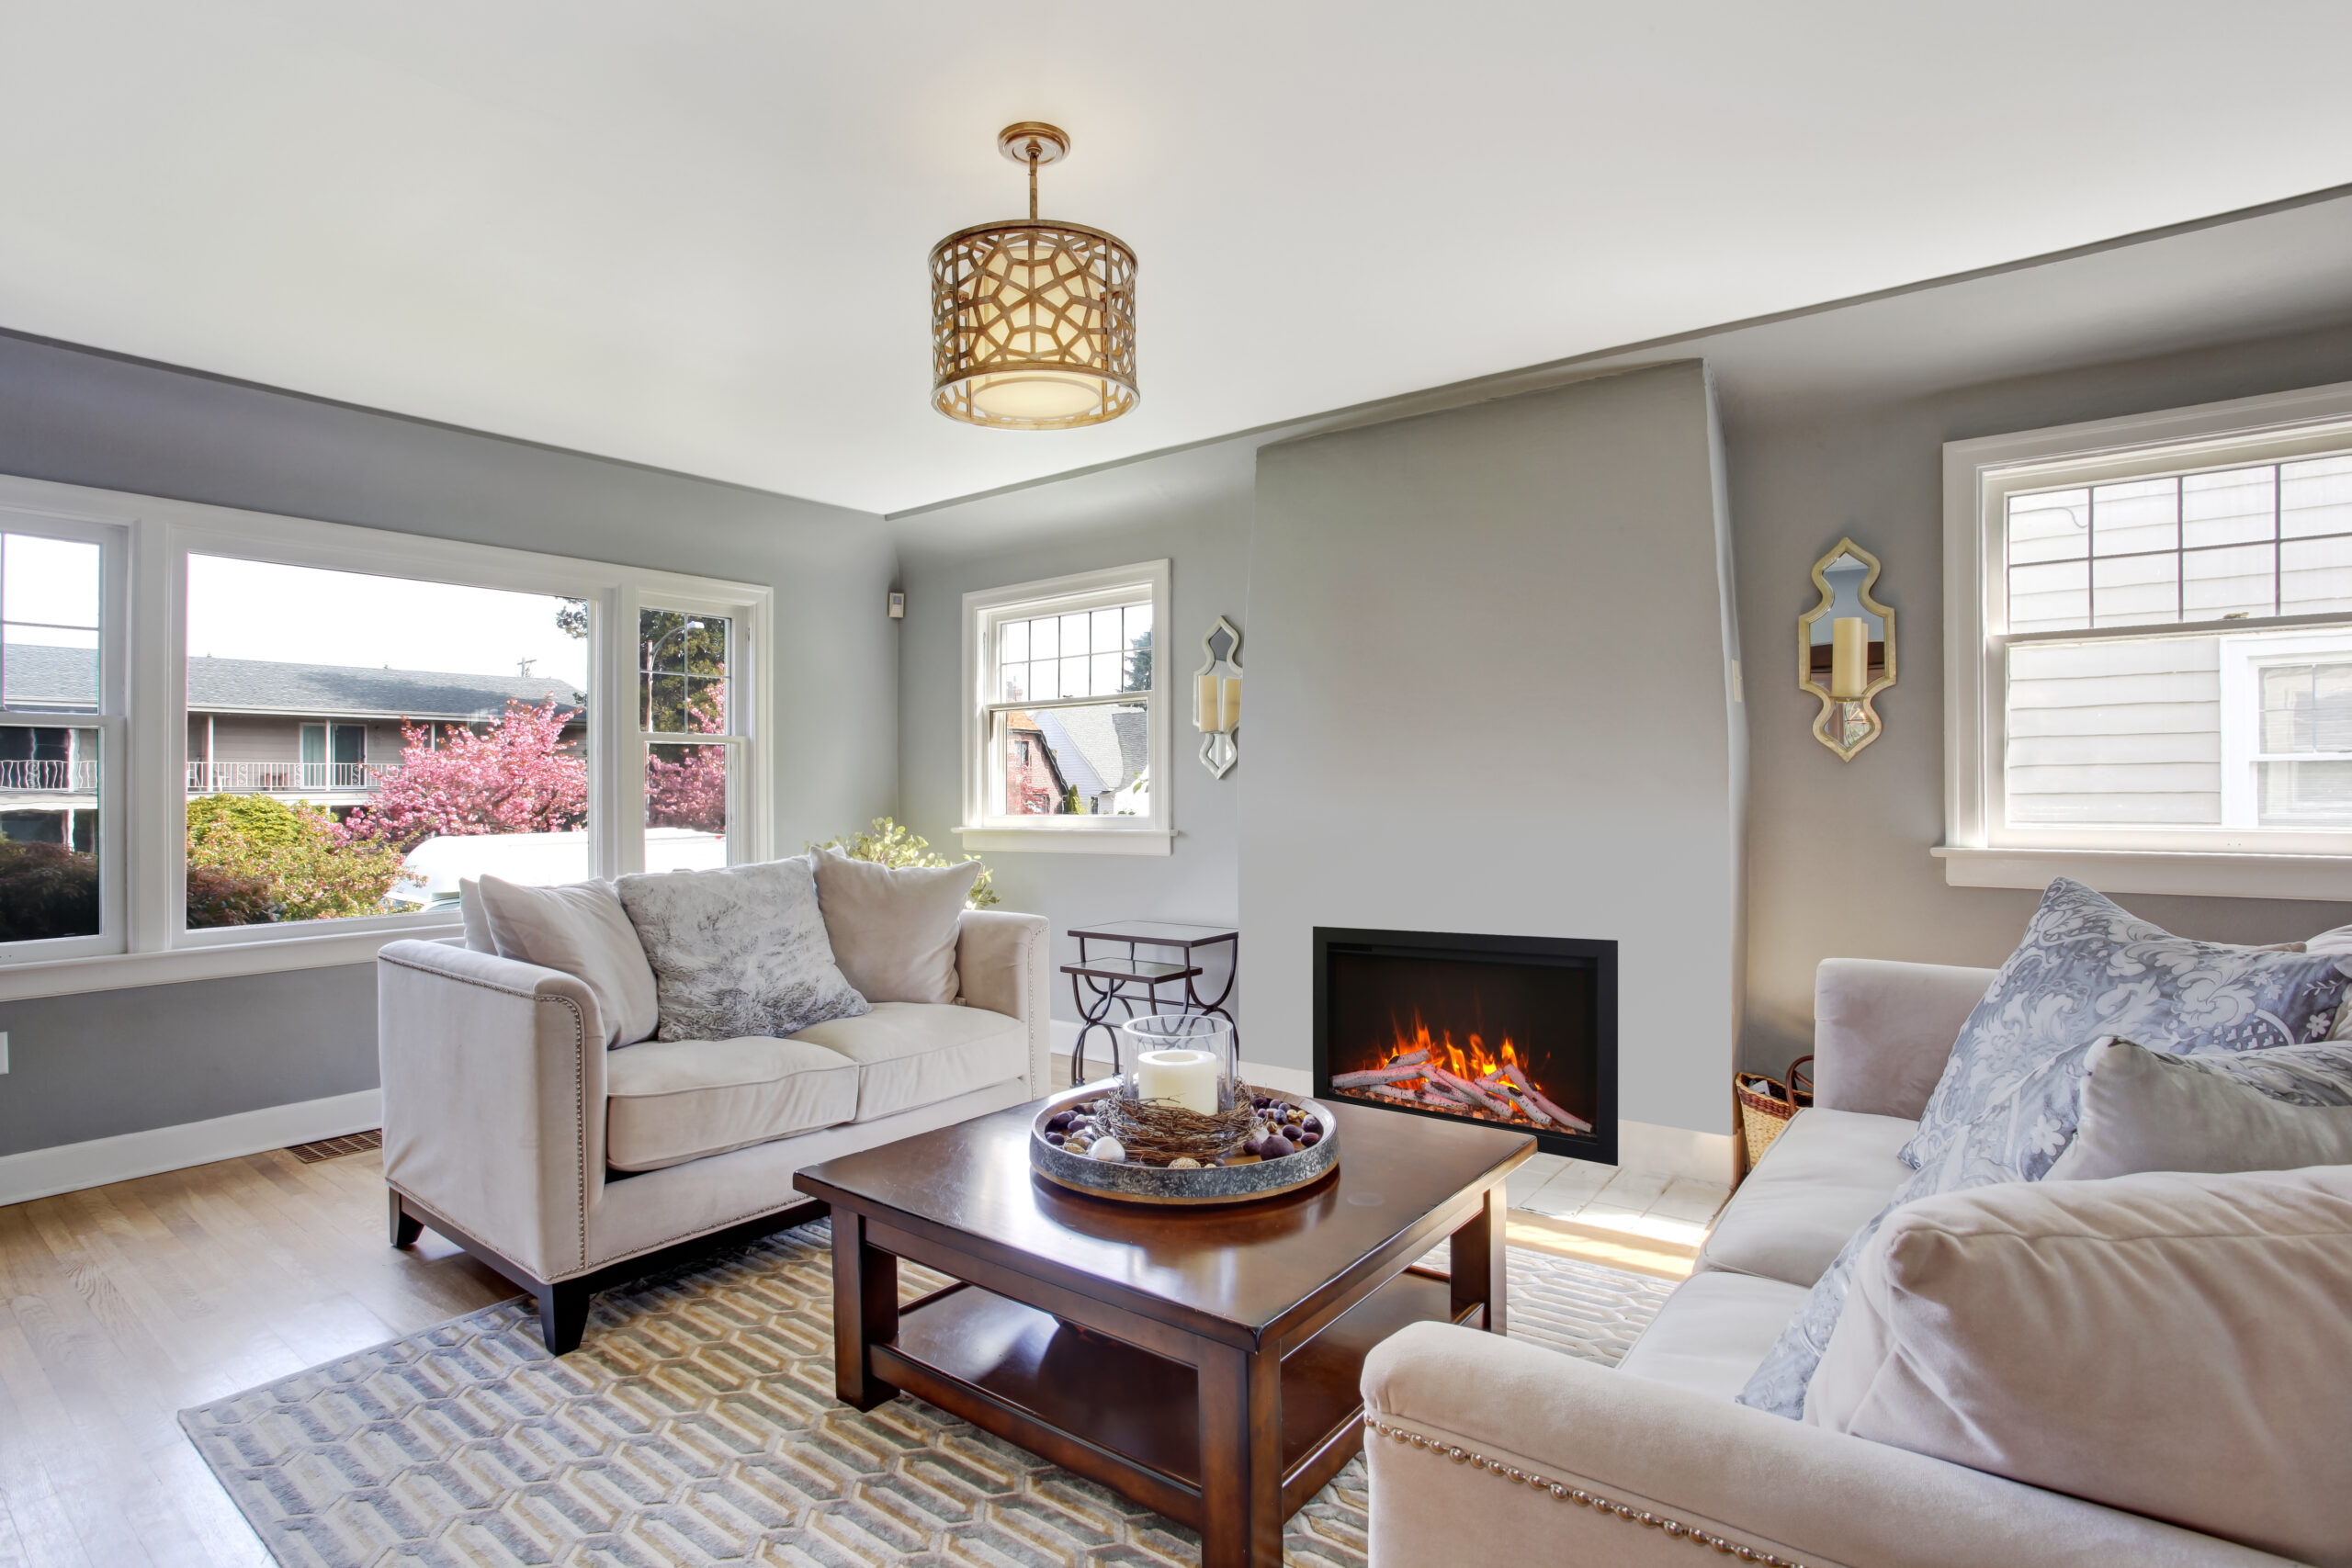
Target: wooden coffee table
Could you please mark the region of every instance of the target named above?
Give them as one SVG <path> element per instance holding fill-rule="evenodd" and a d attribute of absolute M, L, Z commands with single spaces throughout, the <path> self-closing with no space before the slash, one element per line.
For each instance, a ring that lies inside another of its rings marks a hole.
<path fill-rule="evenodd" d="M 1204 1568 L 1277 1568 L 1284 1521 L 1362 1449 L 1361 1367 L 1372 1346 L 1413 1321 L 1453 1321 L 1500 1333 L 1505 1328 L 1505 1179 L 1536 1146 L 1527 1134 L 1453 1124 L 1341 1103 L 1329 1107 L 1339 1121 L 1342 1158 L 1327 1180 L 1273 1199 L 1220 1208 L 1135 1205 L 1064 1190 L 1030 1174 L 1025 1142 L 1037 1108 L 1023 1106 L 802 1169 L 795 1186 L 831 1205 L 838 1396 L 865 1410 L 904 1390 L 1199 1530 Z M 947 1274 L 956 1283 L 901 1307 L 896 1263 L 902 1258 Z M 1450 1241 L 1451 1277 L 1414 1266 L 1439 1241 Z"/>

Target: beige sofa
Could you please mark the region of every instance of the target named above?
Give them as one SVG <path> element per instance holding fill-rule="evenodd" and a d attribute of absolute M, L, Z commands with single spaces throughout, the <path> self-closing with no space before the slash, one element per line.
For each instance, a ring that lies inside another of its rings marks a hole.
<path fill-rule="evenodd" d="M 960 995 L 955 1005 L 882 1002 L 864 1016 L 821 1023 L 787 1039 L 640 1043 L 607 1051 L 594 994 L 575 976 L 457 945 L 401 941 L 379 954 L 379 1005 L 385 1158 L 394 1246 L 409 1246 L 425 1225 L 466 1247 L 538 1298 L 544 1342 L 557 1355 L 577 1347 L 594 1291 L 822 1213 L 792 1187 L 802 1167 L 1023 1102 L 1045 1093 L 1048 1068 L 1047 925 L 1040 916 L 966 910 L 955 947 Z"/>
<path fill-rule="evenodd" d="M 1821 965 L 1816 983 L 1816 1105 L 1796 1118 L 1728 1203 L 1687 1280 L 1614 1370 L 1449 1325 L 1416 1325 L 1375 1348 L 1363 1371 L 1374 1567 L 1694 1564 L 1700 1546 L 1751 1561 L 1871 1568 L 1982 1568 L 1985 1564 L 2280 1564 L 2285 1559 L 1891 1446 L 1784 1419 L 1732 1402 L 1838 1251 L 1912 1173 L 1899 1159 L 1963 1022 L 1994 977 L 1995 970 L 1834 959 Z"/>

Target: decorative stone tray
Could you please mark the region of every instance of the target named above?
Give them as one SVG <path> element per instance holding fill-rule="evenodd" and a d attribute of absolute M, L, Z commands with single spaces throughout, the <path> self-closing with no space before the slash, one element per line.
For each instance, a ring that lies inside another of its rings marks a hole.
<path fill-rule="evenodd" d="M 1131 1202 L 1187 1205 L 1224 1204 L 1251 1201 L 1297 1190 L 1318 1179 L 1337 1165 L 1340 1152 L 1337 1119 L 1329 1108 L 1305 1096 L 1283 1096 L 1284 1100 L 1315 1116 L 1323 1130 L 1318 1143 L 1282 1158 L 1182 1169 L 1124 1161 L 1104 1161 L 1067 1152 L 1046 1139 L 1046 1122 L 1060 1111 L 1117 1092 L 1118 1079 L 1108 1078 L 1057 1095 L 1046 1100 L 1035 1117 L 1028 1144 L 1032 1168 L 1041 1178 L 1069 1190 Z"/>

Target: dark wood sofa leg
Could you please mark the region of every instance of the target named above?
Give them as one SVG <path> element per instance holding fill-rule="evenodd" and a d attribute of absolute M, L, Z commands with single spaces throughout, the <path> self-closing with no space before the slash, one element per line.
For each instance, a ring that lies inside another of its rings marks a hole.
<path fill-rule="evenodd" d="M 390 1245 L 396 1248 L 405 1249 L 414 1245 L 419 1238 L 424 1228 L 423 1222 L 408 1214 L 403 1209 L 400 1192 L 389 1188 Z"/>
<path fill-rule="evenodd" d="M 577 1348 L 582 1340 L 593 1292 L 584 1281 L 578 1280 L 542 1284 L 537 1289 L 543 1343 L 550 1355 L 560 1357 Z"/>

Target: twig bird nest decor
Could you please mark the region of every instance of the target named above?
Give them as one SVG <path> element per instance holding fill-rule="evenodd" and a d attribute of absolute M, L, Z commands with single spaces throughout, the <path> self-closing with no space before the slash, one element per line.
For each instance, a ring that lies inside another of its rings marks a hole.
<path fill-rule="evenodd" d="M 1124 1201 L 1179 1204 L 1227 1203 L 1289 1191 L 1323 1177 L 1338 1161 L 1338 1125 L 1332 1111 L 1309 1099 L 1269 1093 L 1244 1086 L 1231 1109 L 1207 1115 L 1168 1101 L 1128 1099 L 1118 1080 L 1106 1080 L 1053 1097 L 1037 1114 L 1029 1143 L 1032 1167 L 1040 1176 L 1063 1187 Z"/>

